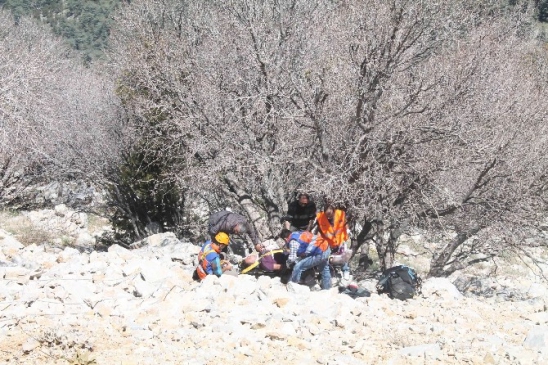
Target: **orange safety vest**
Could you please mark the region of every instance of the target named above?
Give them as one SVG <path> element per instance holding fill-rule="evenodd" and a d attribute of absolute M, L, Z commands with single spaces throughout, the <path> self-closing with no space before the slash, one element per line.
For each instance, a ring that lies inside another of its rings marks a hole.
<path fill-rule="evenodd" d="M 207 260 L 207 256 L 211 253 L 219 253 L 219 251 L 215 250 L 211 245 L 211 241 L 208 241 L 204 246 L 200 252 L 198 256 L 199 263 L 196 269 L 196 271 L 200 280 L 202 280 L 209 274 L 207 273 L 208 269 L 209 261 Z"/>
<path fill-rule="evenodd" d="M 343 243 L 348 240 L 348 236 L 346 219 L 346 215 L 344 211 L 339 209 L 335 209 L 334 213 L 333 226 L 329 221 L 324 211 L 317 214 L 317 220 L 319 228 L 319 234 L 317 238 L 316 245 L 323 246 L 327 243 L 331 249 L 336 249 Z"/>

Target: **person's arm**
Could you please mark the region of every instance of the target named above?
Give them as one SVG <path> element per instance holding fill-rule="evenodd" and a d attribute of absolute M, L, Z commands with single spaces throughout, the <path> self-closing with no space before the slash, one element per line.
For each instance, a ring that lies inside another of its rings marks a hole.
<path fill-rule="evenodd" d="M 214 274 L 219 277 L 221 276 L 223 272 L 219 256 L 218 256 L 211 262 L 211 266 Z"/>
<path fill-rule="evenodd" d="M 253 226 L 248 222 L 246 220 L 245 224 L 245 228 L 249 235 L 251 239 L 252 243 L 249 247 L 252 251 L 255 247 L 258 251 L 257 246 L 261 244 L 257 232 Z"/>
<path fill-rule="evenodd" d="M 299 245 L 298 241 L 292 240 L 289 243 L 289 255 L 287 261 L 288 264 L 291 264 L 295 262 L 298 258 L 297 253 Z"/>
<path fill-rule="evenodd" d="M 316 235 L 320 233 L 319 224 L 317 216 L 315 216 L 313 222 L 310 232 Z"/>
<path fill-rule="evenodd" d="M 288 230 L 290 230 L 291 225 L 290 224 L 289 220 L 285 219 L 287 220 L 284 220 L 284 228 Z"/>
<path fill-rule="evenodd" d="M 286 229 L 290 229 L 291 223 L 296 213 L 296 206 L 295 202 L 293 202 L 288 205 L 288 208 L 286 216 L 283 217 L 285 221 L 284 224 L 284 226 Z"/>
<path fill-rule="evenodd" d="M 318 230 L 318 226 L 316 217 L 314 215 L 314 217 L 309 223 L 308 228 L 307 226 L 307 231 L 308 231 L 314 234 L 317 234 Z"/>

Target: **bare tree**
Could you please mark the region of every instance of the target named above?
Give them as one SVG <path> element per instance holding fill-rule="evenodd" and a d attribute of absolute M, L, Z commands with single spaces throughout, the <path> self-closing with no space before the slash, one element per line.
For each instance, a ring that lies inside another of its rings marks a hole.
<path fill-rule="evenodd" d="M 472 250 L 496 254 L 518 240 L 545 209 L 546 164 L 544 131 L 545 61 L 531 33 L 531 14 L 520 8 L 501 7 L 499 0 L 479 3 L 475 1 L 447 2 L 398 0 L 332 1 L 279 1 L 275 2 L 236 0 L 219 2 L 134 1 L 119 18 L 114 33 L 113 67 L 120 80 L 119 92 L 137 130 L 146 125 L 164 131 L 160 156 L 179 156 L 165 175 L 198 194 L 212 194 L 225 202 L 237 202 L 267 237 L 275 233 L 279 225 L 279 214 L 294 189 L 300 186 L 346 206 L 359 246 L 373 238 L 383 267 L 391 266 L 400 234 L 410 227 L 456 231 L 457 239 L 434 254 L 430 275 L 443 275 L 464 266 L 471 251 L 465 247 L 470 236 L 482 237 Z M 497 236 L 509 241 L 496 245 L 488 238 Z"/>
<path fill-rule="evenodd" d="M 165 123 L 176 129 L 171 135 L 173 142 L 165 154 L 186 154 L 185 161 L 196 161 L 174 169 L 181 183 L 199 192 L 215 190 L 223 191 L 225 202 L 241 203 L 243 209 L 265 237 L 272 236 L 278 230 L 280 212 L 290 195 L 289 189 L 294 189 L 307 180 L 306 171 L 299 173 L 313 149 L 313 143 L 300 128 L 298 120 L 303 115 L 292 99 L 293 80 L 292 72 L 305 72 L 301 58 L 313 46 L 306 43 L 306 35 L 314 30 L 313 24 L 320 21 L 315 14 L 318 5 L 303 1 L 271 3 L 233 1 L 223 2 L 181 4 L 177 2 L 136 2 L 117 23 L 121 26 L 114 33 L 118 51 L 114 56 L 129 92 L 131 109 L 139 119 L 153 109 L 168 113 Z M 146 88 L 147 93 L 136 92 Z"/>
<path fill-rule="evenodd" d="M 536 181 L 541 175 L 523 163 L 524 140 L 545 144 L 541 138 L 546 110 L 539 99 L 531 100 L 531 90 L 537 95 L 546 93 L 543 81 L 537 78 L 546 62 L 535 55 L 536 43 L 529 35 L 528 14 L 514 13 L 507 15 L 493 9 L 474 8 L 472 3 L 445 3 L 401 1 L 356 3 L 338 8 L 341 21 L 356 26 L 347 28 L 340 25 L 330 45 L 342 42 L 350 51 L 347 57 L 341 54 L 339 70 L 345 70 L 346 81 L 336 91 L 337 105 L 323 107 L 335 111 L 330 122 L 316 129 L 317 141 L 334 136 L 327 144 L 332 154 L 320 153 L 312 186 L 322 186 L 325 193 L 348 205 L 351 215 L 366 230 L 356 236 L 361 240 L 373 237 L 383 268 L 392 265 L 399 235 L 409 226 L 457 230 L 458 238 L 435 254 L 430 275 L 449 274 L 452 269 L 441 270 L 448 262 L 462 268 L 463 260 L 451 261 L 453 252 L 469 237 L 488 227 L 491 235 L 497 225 L 519 228 L 525 221 L 514 216 L 526 200 L 532 191 L 523 190 L 523 180 Z M 546 161 L 541 154 L 528 157 L 540 164 L 539 171 L 545 170 Z M 485 244 L 480 250 L 491 248 L 486 239 Z M 517 135 L 528 135 L 522 141 Z M 523 62 L 532 57 L 536 62 Z"/>
<path fill-rule="evenodd" d="M 92 179 L 102 176 L 102 171 L 113 165 L 119 155 L 117 147 L 120 117 L 117 101 L 113 94 L 113 86 L 108 80 L 92 69 L 83 67 L 78 59 L 45 27 L 28 19 L 21 18 L 16 24 L 9 13 L 0 11 L 0 133 L 0 156 L 2 180 L 0 195 L 4 203 L 18 196 L 25 187 L 36 182 L 79 178 Z"/>

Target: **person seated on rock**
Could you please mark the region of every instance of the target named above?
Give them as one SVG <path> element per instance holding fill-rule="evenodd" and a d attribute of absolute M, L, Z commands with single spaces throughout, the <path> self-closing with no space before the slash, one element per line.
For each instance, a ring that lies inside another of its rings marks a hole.
<path fill-rule="evenodd" d="M 207 275 L 211 275 L 213 274 L 219 277 L 225 272 L 232 269 L 232 265 L 228 262 L 224 260 L 221 260 L 221 254 L 222 246 L 228 245 L 229 241 L 229 235 L 223 232 L 219 232 L 213 239 L 205 242 L 198 255 L 198 264 L 193 277 L 196 280 L 203 280 Z"/>

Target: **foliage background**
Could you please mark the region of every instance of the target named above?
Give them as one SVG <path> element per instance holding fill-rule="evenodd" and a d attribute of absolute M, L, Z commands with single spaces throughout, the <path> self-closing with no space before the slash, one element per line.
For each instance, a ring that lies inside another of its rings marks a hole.
<path fill-rule="evenodd" d="M 51 26 L 54 33 L 63 37 L 73 49 L 80 51 L 85 62 L 100 58 L 108 44 L 109 33 L 113 18 L 112 14 L 123 1 L 117 0 L 0 0 L 0 5 L 7 9 L 11 10 L 16 19 L 29 15 Z"/>
<path fill-rule="evenodd" d="M 523 249 L 522 239 L 536 230 L 546 205 L 546 128 L 547 61 L 541 23 L 546 20 L 547 1 L 457 1 L 363 0 L 209 1 L 0 1 L 12 14 L 2 11 L 0 112 L 4 142 L 1 148 L 2 197 L 14 196 L 12 189 L 50 179 L 86 179 L 105 189 L 109 196 L 109 213 L 118 235 L 113 239 L 130 242 L 157 230 L 171 230 L 180 235 L 190 234 L 190 227 L 200 224 L 193 210 L 196 204 L 206 204 L 209 211 L 230 206 L 250 219 L 265 239 L 276 235 L 281 217 L 296 190 L 306 189 L 322 204 L 326 198 L 347 209 L 356 248 L 373 241 L 383 268 L 390 265 L 401 234 L 411 227 L 419 227 L 435 233 L 450 230 L 456 236 L 434 254 L 431 275 L 445 275 L 464 266 L 471 254 L 499 255 L 508 249 Z"/>

